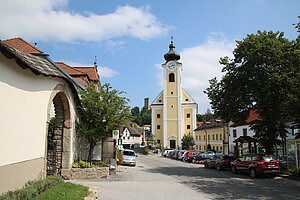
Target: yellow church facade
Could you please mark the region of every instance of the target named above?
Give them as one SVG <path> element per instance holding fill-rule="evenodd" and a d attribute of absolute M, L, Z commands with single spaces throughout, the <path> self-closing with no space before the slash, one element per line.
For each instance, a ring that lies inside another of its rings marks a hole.
<path fill-rule="evenodd" d="M 196 119 L 197 109 L 198 105 L 193 99 L 182 87 L 182 78 L 181 73 L 183 68 L 182 63 L 179 62 L 180 56 L 174 49 L 173 41 L 169 46 L 169 52 L 164 55 L 166 62 L 162 64 L 163 72 L 163 90 L 151 104 L 152 116 L 152 133 L 155 137 L 157 142 L 157 146 L 164 148 L 181 148 L 181 140 L 184 135 L 190 134 L 194 136 L 193 130 L 196 129 Z"/>

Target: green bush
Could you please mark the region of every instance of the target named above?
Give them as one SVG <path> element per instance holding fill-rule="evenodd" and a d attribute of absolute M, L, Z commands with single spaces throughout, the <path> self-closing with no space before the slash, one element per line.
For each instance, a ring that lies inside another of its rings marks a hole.
<path fill-rule="evenodd" d="M 49 176 L 48 178 L 32 181 L 28 181 L 22 189 L 20 189 L 13 191 L 9 191 L 4 194 L 1 197 L 0 195 L 0 200 L 25 200 L 33 198 L 41 193 L 50 189 L 63 181 L 62 177 L 58 176 Z"/>
<path fill-rule="evenodd" d="M 86 161 L 78 160 L 79 161 L 75 161 L 72 165 L 73 168 L 91 168 L 92 167 L 92 163 Z"/>
<path fill-rule="evenodd" d="M 300 176 L 300 168 L 295 168 L 297 169 L 291 169 L 288 171 L 292 174 L 290 175 L 296 176 Z"/>

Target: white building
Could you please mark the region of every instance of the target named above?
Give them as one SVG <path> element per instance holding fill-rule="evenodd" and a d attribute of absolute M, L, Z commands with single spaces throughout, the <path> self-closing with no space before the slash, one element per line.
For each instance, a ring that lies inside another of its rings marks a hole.
<path fill-rule="evenodd" d="M 41 51 L 32 47 L 32 53 L 26 53 L 15 49 L 8 45 L 4 42 L 0 40 L 0 90 L 1 94 L 0 103 L 0 188 L 0 194 L 9 190 L 14 190 L 23 187 L 27 181 L 39 178 L 44 177 L 48 174 L 59 174 L 62 169 L 70 169 L 73 161 L 75 147 L 75 121 L 77 117 L 76 107 L 80 105 L 78 95 L 75 88 L 76 82 L 59 68 Z M 48 134 L 48 124 L 50 120 L 51 105 L 54 105 L 55 115 L 56 119 L 55 130 L 52 134 Z"/>

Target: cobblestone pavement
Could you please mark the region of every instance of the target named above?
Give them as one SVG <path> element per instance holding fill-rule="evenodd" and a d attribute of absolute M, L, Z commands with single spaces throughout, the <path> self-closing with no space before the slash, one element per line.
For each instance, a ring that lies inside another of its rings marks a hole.
<path fill-rule="evenodd" d="M 99 196 L 100 200 L 125 200 L 129 199 L 131 200 L 140 199 L 173 200 L 180 199 L 180 200 L 222 199 L 300 199 L 300 181 L 296 181 L 280 177 L 273 178 L 267 177 L 262 177 L 254 180 L 245 174 L 233 174 L 229 171 L 217 171 L 213 169 L 205 169 L 202 165 L 187 163 L 162 157 L 156 154 L 152 155 L 139 155 L 136 167 L 124 166 L 118 167 L 117 176 L 106 179 L 94 180 L 73 180 L 72 182 L 96 186 L 100 188 Z"/>

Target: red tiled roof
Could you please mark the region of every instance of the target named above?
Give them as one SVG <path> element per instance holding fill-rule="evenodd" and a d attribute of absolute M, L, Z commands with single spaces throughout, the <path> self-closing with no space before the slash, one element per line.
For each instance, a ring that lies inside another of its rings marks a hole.
<path fill-rule="evenodd" d="M 255 111 L 257 110 L 250 110 L 248 119 L 246 121 L 247 123 L 251 123 L 253 121 L 258 120 L 262 120 L 259 118 L 259 114 Z"/>
<path fill-rule="evenodd" d="M 15 38 L 4 40 L 2 41 L 4 42 L 10 46 L 18 50 L 26 53 L 30 53 L 41 54 L 44 52 L 40 50 L 27 42 L 21 38 L 17 37 L 19 38 Z"/>
<path fill-rule="evenodd" d="M 94 81 L 99 81 L 100 83 L 99 76 L 97 70 L 97 68 L 95 67 L 74 67 L 74 68 L 79 70 L 83 72 L 88 74 L 89 78 Z"/>
<path fill-rule="evenodd" d="M 77 69 L 75 69 L 75 68 L 68 65 L 62 62 L 56 62 L 56 64 L 60 67 L 66 72 L 70 75 L 87 75 L 87 73 L 85 73 Z"/>

